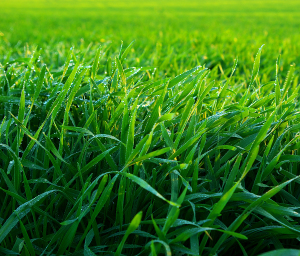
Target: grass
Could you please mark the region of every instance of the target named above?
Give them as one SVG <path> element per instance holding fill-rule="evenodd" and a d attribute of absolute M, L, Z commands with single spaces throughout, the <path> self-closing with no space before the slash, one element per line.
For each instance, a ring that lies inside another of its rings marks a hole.
<path fill-rule="evenodd" d="M 11 1 L 0 4 L 2 15 L 0 19 L 0 173 L 0 255 L 260 255 L 288 255 L 298 255 L 300 206 L 299 171 L 299 71 L 296 65 L 299 61 L 299 36 L 295 33 L 299 24 L 298 1 L 254 2 L 227 1 L 223 4 L 192 1 L 185 5 L 179 2 L 156 1 L 140 4 L 133 2 L 40 2 Z"/>

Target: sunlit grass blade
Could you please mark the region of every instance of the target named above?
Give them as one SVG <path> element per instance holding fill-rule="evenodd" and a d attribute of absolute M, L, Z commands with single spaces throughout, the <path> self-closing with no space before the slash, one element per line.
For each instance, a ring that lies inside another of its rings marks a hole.
<path fill-rule="evenodd" d="M 166 199 L 159 193 L 154 189 L 146 182 L 140 178 L 132 174 L 123 172 L 120 172 L 120 174 L 128 178 L 136 183 L 144 189 L 148 191 L 157 197 L 169 203 L 170 205 L 179 207 L 178 203 L 172 202 Z"/>
<path fill-rule="evenodd" d="M 126 231 L 126 232 L 120 244 L 119 245 L 115 254 L 115 256 L 117 256 L 121 255 L 121 252 L 126 241 L 126 240 L 131 233 L 137 229 L 140 224 L 142 217 L 142 212 L 139 212 L 133 219 L 130 224 Z"/>
<path fill-rule="evenodd" d="M 249 205 L 237 219 L 229 226 L 228 231 L 233 231 L 233 232 L 241 225 L 254 209 L 262 203 L 270 198 L 275 195 L 287 185 L 289 184 L 297 178 L 293 179 L 289 180 L 273 188 L 266 193 L 264 194 L 255 201 Z M 215 253 L 228 236 L 229 235 L 224 234 L 218 241 L 214 247 L 211 253 Z"/>
<path fill-rule="evenodd" d="M 249 84 L 251 86 L 253 85 L 254 81 L 258 74 L 260 65 L 260 61 L 262 49 L 264 45 L 262 45 L 259 49 L 256 55 L 254 62 L 251 78 Z"/>
<path fill-rule="evenodd" d="M 30 212 L 32 206 L 37 203 L 41 200 L 45 198 L 47 196 L 55 192 L 55 190 L 53 190 L 41 194 L 37 196 L 31 200 L 23 204 L 16 209 L 10 216 L 2 226 L 0 229 L 0 243 L 2 242 L 9 233 L 19 221 L 19 219 L 21 219 L 25 216 Z"/>

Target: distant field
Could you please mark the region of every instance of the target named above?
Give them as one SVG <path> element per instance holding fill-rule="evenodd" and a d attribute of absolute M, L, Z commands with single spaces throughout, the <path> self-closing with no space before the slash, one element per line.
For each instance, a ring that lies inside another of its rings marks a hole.
<path fill-rule="evenodd" d="M 192 1 L 65 1 L 50 1 L 0 0 L 0 255 L 42 256 L 149 255 L 168 255 L 293 256 L 299 255 L 300 213 L 300 103 L 299 69 L 300 57 L 300 1 Z"/>
<path fill-rule="evenodd" d="M 285 65 L 300 62 L 300 44 L 299 40 L 300 14 L 300 1 L 294 1 L 173 1 L 101 1 L 2 1 L 1 5 L 0 30 L 5 36 L 0 37 L 0 56 L 2 60 L 11 49 L 17 56 L 17 49 L 22 49 L 28 43 L 30 49 L 37 45 L 45 50 L 44 58 L 58 58 L 58 66 L 64 64 L 65 52 L 70 46 L 75 46 L 75 50 L 84 49 L 91 43 L 96 44 L 111 45 L 111 52 L 118 51 L 121 39 L 127 46 L 131 41 L 136 40 L 134 47 L 136 52 L 130 54 L 130 64 L 137 65 L 161 65 L 167 57 L 169 65 L 177 61 L 179 70 L 163 66 L 162 68 L 172 75 L 195 66 L 199 62 L 211 66 L 220 63 L 225 67 L 231 66 L 233 59 L 238 55 L 243 64 L 252 65 L 254 55 L 261 44 L 266 44 L 262 66 L 265 62 L 274 64 L 279 54 L 282 54 L 282 60 Z M 136 63 L 137 57 L 141 63 Z M 55 47 L 56 52 L 51 51 Z"/>

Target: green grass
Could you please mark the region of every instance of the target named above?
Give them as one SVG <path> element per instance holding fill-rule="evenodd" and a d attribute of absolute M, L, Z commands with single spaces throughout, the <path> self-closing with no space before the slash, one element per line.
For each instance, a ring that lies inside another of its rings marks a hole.
<path fill-rule="evenodd" d="M 300 14 L 298 1 L 251 1 L 201 2 L 191 1 L 187 4 L 178 1 L 124 2 L 70 2 L 11 1 L 1 3 L 0 36 L 0 255 L 250 255 L 279 255 L 299 255 L 299 239 L 300 195 L 299 84 L 300 38 L 297 34 Z"/>

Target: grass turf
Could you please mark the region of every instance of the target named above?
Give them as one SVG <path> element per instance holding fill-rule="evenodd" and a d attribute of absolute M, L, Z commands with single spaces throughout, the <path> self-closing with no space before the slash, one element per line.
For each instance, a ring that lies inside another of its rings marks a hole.
<path fill-rule="evenodd" d="M 294 63 L 299 63 L 299 36 L 297 32 L 300 14 L 298 1 L 290 1 L 282 6 L 282 1 L 247 2 L 233 1 L 211 3 L 155 1 L 142 4 L 135 2 L 39 2 L 12 1 L 1 4 L 0 40 L 0 148 L 0 188 L 0 253 L 7 255 L 19 254 L 24 255 L 155 255 L 162 253 L 177 255 L 254 255 L 275 249 L 297 248 L 299 233 L 299 138 L 299 103 L 298 70 Z"/>

